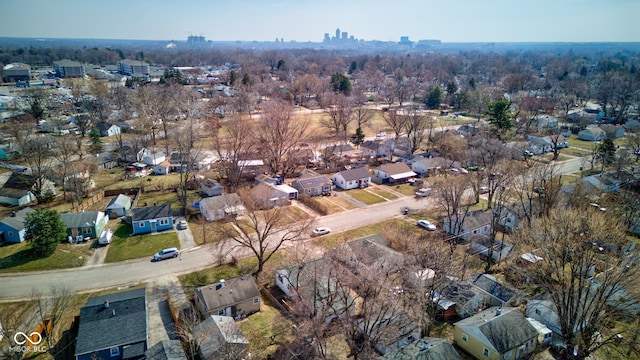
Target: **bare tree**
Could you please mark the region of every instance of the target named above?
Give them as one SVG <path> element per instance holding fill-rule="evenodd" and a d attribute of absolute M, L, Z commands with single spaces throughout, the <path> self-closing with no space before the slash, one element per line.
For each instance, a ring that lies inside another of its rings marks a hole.
<path fill-rule="evenodd" d="M 57 136 L 53 142 L 52 155 L 58 162 L 58 166 L 60 170 L 61 182 L 64 197 L 66 200 L 66 182 L 70 174 L 69 173 L 72 163 L 77 151 L 75 142 L 72 135 Z"/>
<path fill-rule="evenodd" d="M 189 117 L 179 129 L 173 132 L 174 148 L 177 150 L 175 154 L 179 165 L 179 183 L 178 187 L 180 190 L 179 199 L 182 206 L 183 214 L 187 216 L 188 202 L 188 196 L 187 192 L 189 188 L 189 184 L 195 180 L 195 174 L 197 171 L 198 162 L 201 154 L 202 144 L 198 137 L 198 133 L 200 129 L 199 123 L 194 118 Z"/>
<path fill-rule="evenodd" d="M 536 254 L 544 259 L 535 265 L 526 269 L 533 282 L 544 289 L 554 305 L 549 309 L 557 314 L 562 337 L 567 346 L 564 358 L 571 359 L 584 359 L 599 348 L 615 339 L 618 332 L 605 326 L 613 318 L 623 316 L 634 306 L 638 305 L 638 295 L 635 291 L 638 285 L 638 267 L 631 264 L 637 257 L 637 252 L 629 249 L 626 235 L 613 219 L 598 211 L 593 211 L 589 206 L 571 210 L 552 211 L 546 216 L 533 222 L 531 227 L 524 227 L 513 235 L 516 243 L 525 250 L 536 249 Z"/>
<path fill-rule="evenodd" d="M 403 124 L 409 141 L 409 150 L 411 154 L 413 154 L 420 149 L 424 140 L 427 135 L 427 131 L 429 124 L 428 117 L 424 115 L 416 109 L 412 107 L 404 116 Z"/>
<path fill-rule="evenodd" d="M 31 172 L 34 179 L 34 192 L 39 199 L 43 199 L 44 193 L 44 187 L 47 176 L 51 166 L 50 159 L 52 155 L 50 138 L 44 137 L 30 139 L 25 145 L 26 146 L 23 153 L 25 159 L 31 169 Z"/>
<path fill-rule="evenodd" d="M 290 153 L 294 149 L 309 136 L 307 130 L 309 126 L 309 120 L 305 118 L 300 118 L 293 115 L 291 105 L 287 103 L 273 101 L 266 106 L 259 122 L 254 131 L 254 139 L 260 151 L 265 158 L 272 172 L 278 174 L 288 174 L 292 169 L 288 167 L 292 162 L 286 161 Z"/>
<path fill-rule="evenodd" d="M 218 226 L 215 231 L 223 238 L 229 239 L 234 249 L 236 248 L 247 251 L 257 259 L 258 266 L 253 275 L 258 276 L 262 271 L 266 262 L 279 250 L 287 244 L 300 240 L 306 236 L 312 224 L 312 220 L 304 220 L 291 224 L 284 208 L 278 207 L 267 210 L 262 210 L 263 201 L 254 199 L 248 191 L 240 191 L 239 195 L 245 208 L 244 215 L 240 217 L 231 217 L 227 219 L 232 226 Z"/>
<path fill-rule="evenodd" d="M 437 183 L 437 202 L 445 212 L 445 216 L 444 220 L 446 228 L 448 228 L 450 234 L 459 234 L 461 233 L 466 215 L 471 203 L 466 192 L 469 186 L 467 177 L 461 176 L 456 176 L 448 175 L 445 180 L 442 180 Z M 453 256 L 458 243 L 458 237 L 445 234 L 450 250 L 450 256 Z"/>
<path fill-rule="evenodd" d="M 218 122 L 211 121 L 207 123 L 208 132 L 212 133 L 213 145 L 216 152 L 221 160 L 218 164 L 218 169 L 226 179 L 230 187 L 236 189 L 240 184 L 242 170 L 239 166 L 239 160 L 252 153 L 255 146 L 248 134 L 253 133 L 253 123 L 245 120 L 236 115 L 232 115 L 230 119 L 225 121 L 222 127 L 218 126 Z"/>
<path fill-rule="evenodd" d="M 347 130 L 350 124 L 353 120 L 353 107 L 349 99 L 342 94 L 331 94 L 328 100 L 330 103 L 325 110 L 328 116 L 326 119 L 321 120 L 322 125 L 334 132 L 336 138 L 346 143 L 347 141 Z"/>

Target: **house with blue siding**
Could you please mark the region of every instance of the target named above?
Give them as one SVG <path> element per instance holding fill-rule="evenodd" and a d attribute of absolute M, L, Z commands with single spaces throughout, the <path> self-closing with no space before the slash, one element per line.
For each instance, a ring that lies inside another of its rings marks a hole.
<path fill-rule="evenodd" d="M 142 207 L 144 208 L 138 208 L 131 210 L 131 218 L 133 230 L 133 235 L 137 235 L 151 233 L 173 229 L 173 214 L 169 204 L 165 204 L 163 205 Z"/>
<path fill-rule="evenodd" d="M 81 308 L 75 347 L 75 360 L 107 359 L 111 360 L 130 359 L 142 359 L 148 348 L 148 332 L 146 299 L 145 288 L 92 297 L 87 300 L 87 304 Z"/>
<path fill-rule="evenodd" d="M 108 218 L 104 212 L 98 211 L 90 211 L 92 212 L 64 213 L 60 214 L 60 218 L 65 225 L 67 230 L 67 235 L 73 237 L 74 239 L 81 235 L 84 238 L 97 238 L 101 233 L 105 227 L 108 221 Z"/>
<path fill-rule="evenodd" d="M 0 242 L 4 241 L 12 243 L 18 243 L 24 241 L 26 233 L 25 224 L 26 215 L 32 212 L 36 212 L 32 208 L 27 207 L 15 212 L 14 212 L 9 216 L 1 220 L 0 221 Z"/>

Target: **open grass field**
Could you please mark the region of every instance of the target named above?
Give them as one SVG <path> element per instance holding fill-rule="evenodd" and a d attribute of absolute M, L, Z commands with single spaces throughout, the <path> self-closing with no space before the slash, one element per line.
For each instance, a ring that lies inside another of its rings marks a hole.
<path fill-rule="evenodd" d="M 16 244 L 10 244 L 0 247 L 0 272 L 28 271 L 60 269 L 78 267 L 83 265 L 92 252 L 91 247 L 91 242 L 83 244 L 71 244 L 65 243 L 59 244 L 53 254 L 47 257 L 34 257 L 31 252 L 29 244 L 24 242 Z"/>
<path fill-rule="evenodd" d="M 133 230 L 129 224 L 122 224 L 115 231 L 105 259 L 106 263 L 116 262 L 120 261 L 145 257 L 151 258 L 155 253 L 165 248 L 180 246 L 177 233 L 172 231 L 154 234 L 148 234 L 133 236 L 129 236 Z"/>

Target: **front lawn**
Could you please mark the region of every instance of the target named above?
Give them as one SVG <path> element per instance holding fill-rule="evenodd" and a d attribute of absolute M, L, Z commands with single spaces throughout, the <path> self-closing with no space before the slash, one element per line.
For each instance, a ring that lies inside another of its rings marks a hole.
<path fill-rule="evenodd" d="M 164 233 L 138 235 L 134 236 L 129 236 L 132 232 L 131 225 L 125 224 L 121 224 L 114 233 L 105 261 L 107 263 L 139 258 L 144 257 L 150 257 L 162 249 L 172 247 L 180 247 L 177 233 L 173 231 L 163 232 Z"/>
<path fill-rule="evenodd" d="M 583 151 L 576 148 L 569 148 L 571 147 L 567 148 L 561 149 L 559 151 L 564 154 L 571 155 L 579 157 L 587 156 L 591 154 L 588 152 Z"/>
<path fill-rule="evenodd" d="M 385 229 L 395 224 L 406 225 L 406 221 L 399 219 L 392 219 L 367 226 L 354 229 L 343 232 L 321 236 L 311 241 L 312 245 L 320 247 L 324 249 L 331 249 L 345 242 L 366 236 L 380 233 Z"/>
<path fill-rule="evenodd" d="M 573 134 L 568 138 L 568 143 L 570 147 L 577 147 L 582 149 L 591 150 L 596 147 L 599 143 L 600 142 L 595 142 L 579 140 L 575 134 Z"/>
<path fill-rule="evenodd" d="M 408 196 L 414 196 L 416 191 L 420 188 L 416 187 L 409 184 L 401 184 L 399 185 L 388 185 L 394 190 Z M 429 187 L 427 186 L 422 186 L 425 187 Z"/>
<path fill-rule="evenodd" d="M 398 198 L 398 196 L 392 193 L 391 192 L 378 187 L 372 187 L 374 188 L 369 188 L 368 191 L 372 192 L 388 200 L 393 200 Z"/>
<path fill-rule="evenodd" d="M 328 215 L 334 213 L 352 209 L 356 207 L 347 201 L 337 196 L 331 196 L 329 197 L 315 197 L 314 199 L 326 206 L 328 210 Z"/>
<path fill-rule="evenodd" d="M 32 255 L 30 245 L 25 242 L 15 244 L 10 244 L 0 247 L 0 272 L 29 271 L 46 270 L 70 268 L 82 266 L 90 255 L 92 251 L 90 247 L 91 242 L 77 245 L 65 243 L 59 244 L 53 254 L 47 257 L 36 257 Z"/>
<path fill-rule="evenodd" d="M 371 192 L 365 190 L 359 189 L 353 189 L 346 192 L 347 195 L 355 199 L 368 205 L 384 202 L 385 200 L 379 196 Z"/>

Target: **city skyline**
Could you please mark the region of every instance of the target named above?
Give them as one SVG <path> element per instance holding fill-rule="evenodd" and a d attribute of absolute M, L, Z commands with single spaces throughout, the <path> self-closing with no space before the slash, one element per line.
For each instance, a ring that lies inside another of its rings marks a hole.
<path fill-rule="evenodd" d="M 0 5 L 0 37 L 125 39 L 146 40 L 184 40 L 190 35 L 201 35 L 212 41 L 273 41 L 322 42 L 325 32 L 333 36 L 336 27 L 360 40 L 399 41 L 401 36 L 408 36 L 410 40 L 436 39 L 448 42 L 640 42 L 640 26 L 636 25 L 635 17 L 640 11 L 640 1 L 632 0 L 546 0 L 530 1 L 494 0 L 483 2 L 472 0 L 454 0 L 447 2 L 401 0 L 392 4 L 379 0 L 342 2 L 335 0 L 320 2 L 308 0 L 242 0 L 231 2 L 196 0 L 180 2 L 157 0 L 95 2 L 75 0 L 60 0 L 54 3 L 43 0 L 4 0 Z"/>

